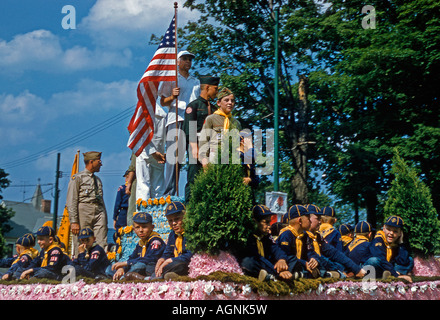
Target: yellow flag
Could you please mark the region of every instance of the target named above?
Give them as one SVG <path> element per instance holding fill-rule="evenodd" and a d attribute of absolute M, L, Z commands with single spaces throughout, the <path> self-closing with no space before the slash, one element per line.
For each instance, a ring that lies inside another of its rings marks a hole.
<path fill-rule="evenodd" d="M 70 252 L 70 240 L 69 242 L 70 234 L 70 222 L 67 207 L 65 207 L 64 210 L 63 215 L 60 226 L 57 232 L 58 237 L 59 237 L 61 242 L 63 242 L 66 248 L 65 249 L 66 252 Z M 78 150 L 74 160 L 71 173 L 71 177 L 77 173 L 79 172 L 79 161 L 80 151 Z"/>

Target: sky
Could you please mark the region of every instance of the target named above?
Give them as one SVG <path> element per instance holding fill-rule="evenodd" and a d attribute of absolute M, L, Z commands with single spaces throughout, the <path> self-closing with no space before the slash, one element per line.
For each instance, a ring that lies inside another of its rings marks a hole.
<path fill-rule="evenodd" d="M 158 45 L 149 44 L 151 34 L 161 36 L 166 30 L 174 14 L 174 0 L 31 0 L 1 0 L 0 8 L 0 167 L 8 173 L 11 184 L 0 194 L 4 200 L 29 202 L 35 190 L 37 183 L 41 184 L 44 198 L 51 200 L 53 209 L 57 159 L 59 153 L 62 176 L 59 180 L 59 197 L 58 214 L 62 216 L 73 160 L 78 149 L 81 153 L 80 170 L 84 169 L 82 153 L 88 151 L 101 151 L 103 166 L 98 174 L 103 183 L 105 201 L 110 223 L 117 190 L 124 181 L 123 175 L 130 163 L 131 150 L 127 147 L 128 135 L 127 126 L 137 103 L 136 88 Z M 189 21 L 197 21 L 197 13 L 183 7 L 184 1 L 178 1 L 178 27 L 182 27 Z M 184 176 L 180 181 L 179 192 L 183 196 Z"/>

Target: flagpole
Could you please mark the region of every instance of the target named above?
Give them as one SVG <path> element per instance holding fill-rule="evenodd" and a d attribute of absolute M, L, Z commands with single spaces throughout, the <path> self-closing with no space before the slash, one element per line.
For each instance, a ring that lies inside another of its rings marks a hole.
<path fill-rule="evenodd" d="M 176 195 L 179 196 L 179 158 L 178 137 L 179 133 L 178 126 L 178 97 L 176 97 L 176 104 L 175 108 L 176 116 L 176 152 L 177 160 L 175 165 L 176 175 Z M 177 30 L 177 13 L 178 3 L 174 1 L 175 17 L 175 24 L 174 22 L 175 28 L 174 32 L 175 34 L 175 39 L 176 69 L 176 87 L 178 87 L 178 70 L 177 57 L 178 51 Z"/>

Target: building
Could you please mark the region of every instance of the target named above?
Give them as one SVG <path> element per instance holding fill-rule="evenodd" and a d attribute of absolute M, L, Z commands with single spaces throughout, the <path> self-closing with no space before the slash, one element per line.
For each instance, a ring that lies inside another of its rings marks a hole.
<path fill-rule="evenodd" d="M 18 238 L 27 233 L 36 233 L 39 228 L 45 223 L 53 220 L 53 216 L 51 213 L 51 200 L 44 200 L 40 184 L 38 184 L 31 201 L 28 203 L 4 200 L 1 201 L 0 205 L 10 208 L 16 213 L 13 218 L 8 222 L 12 229 L 8 233 L 4 234 L 6 245 L 11 248 L 13 254 L 16 254 L 15 249 L 15 243 Z"/>

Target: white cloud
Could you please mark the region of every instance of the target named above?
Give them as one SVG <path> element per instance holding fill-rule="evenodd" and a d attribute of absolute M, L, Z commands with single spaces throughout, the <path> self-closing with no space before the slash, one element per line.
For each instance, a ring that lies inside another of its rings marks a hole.
<path fill-rule="evenodd" d="M 82 46 L 75 46 L 71 48 L 62 48 L 60 38 L 47 30 L 36 30 L 25 34 L 18 34 L 10 42 L 0 39 L 0 66 L 5 74 L 10 73 L 21 73 L 27 71 L 39 71 L 61 73 L 83 70 L 94 70 L 111 66 L 128 66 L 132 56 L 129 49 L 109 51 L 103 48 L 90 49 Z"/>
<path fill-rule="evenodd" d="M 53 121 L 68 121 L 68 116 L 77 115 L 76 119 L 80 119 L 82 115 L 86 117 L 97 116 L 98 123 L 134 105 L 137 100 L 136 94 L 137 82 L 126 80 L 115 81 L 106 83 L 87 79 L 79 80 L 76 89 L 55 93 L 46 100 L 26 90 L 17 95 L 5 94 L 0 94 L 0 147 L 17 146 L 25 142 L 34 141 L 41 141 Z M 61 134 L 60 141 L 63 136 L 68 136 L 75 132 L 75 125 L 69 122 L 70 128 Z"/>
<path fill-rule="evenodd" d="M 89 31 L 92 38 L 101 45 L 113 47 L 140 46 L 145 46 L 149 41 L 151 34 L 155 33 L 159 36 L 166 31 L 171 20 L 174 15 L 174 0 L 149 1 L 141 0 L 98 0 L 91 9 L 88 16 L 83 19 L 77 29 L 84 28 Z M 188 20 L 196 20 L 198 17 L 198 13 L 183 7 L 179 4 L 177 17 L 178 27 L 182 27 L 186 24 Z"/>

